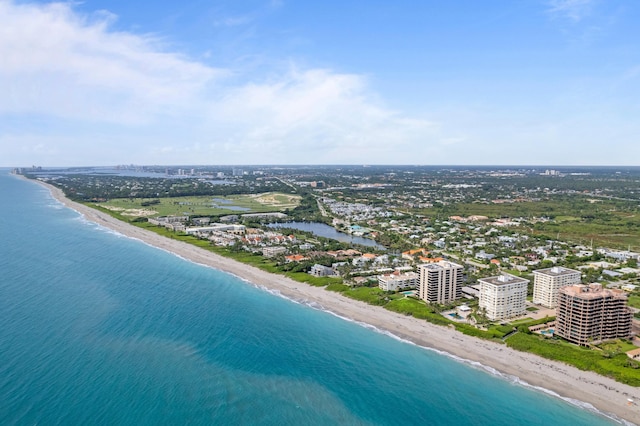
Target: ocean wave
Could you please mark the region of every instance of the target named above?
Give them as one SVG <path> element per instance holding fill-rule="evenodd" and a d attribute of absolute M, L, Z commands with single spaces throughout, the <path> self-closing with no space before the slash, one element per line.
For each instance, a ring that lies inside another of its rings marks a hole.
<path fill-rule="evenodd" d="M 314 302 L 308 300 L 309 299 L 297 299 L 283 294 L 280 290 L 274 289 L 269 288 L 263 285 L 258 285 L 254 283 L 239 277 L 242 280 L 256 288 L 270 294 L 296 304 L 306 306 L 318 310 L 313 304 L 315 303 L 317 306 L 321 306 Z"/>
<path fill-rule="evenodd" d="M 264 291 L 292 302 L 306 306 L 315 310 L 329 314 L 342 320 L 353 323 L 359 326 L 401 342 L 407 344 L 447 357 L 455 361 L 483 371 L 496 377 L 509 382 L 550 396 L 559 399 L 576 407 L 604 417 L 623 425 L 628 426 L 634 426 L 635 424 L 610 413 L 598 409 L 589 403 L 572 398 L 562 396 L 554 391 L 543 387 L 532 385 L 519 377 L 503 373 L 492 367 L 479 362 L 467 359 L 445 351 L 417 344 L 415 342 L 399 336 L 387 330 L 379 328 L 371 324 L 353 319 L 339 314 L 327 308 L 316 302 L 312 301 L 296 299 L 289 297 L 276 290 L 270 289 L 264 286 L 259 286 L 254 284 L 254 286 Z"/>
<path fill-rule="evenodd" d="M 74 212 L 78 213 L 78 216 L 73 218 L 74 221 L 78 221 L 83 225 L 99 231 L 104 233 L 113 235 L 119 238 L 128 238 L 132 239 L 137 240 L 136 238 L 132 238 L 115 230 L 86 218 L 86 216 L 80 212 L 72 209 Z"/>
<path fill-rule="evenodd" d="M 306 299 L 297 299 L 283 294 L 278 289 L 271 289 L 263 285 L 259 285 L 233 273 L 188 259 L 170 250 L 159 247 L 138 238 L 126 235 L 88 219 L 80 212 L 70 207 L 69 208 L 79 214 L 76 219 L 97 229 L 121 238 L 126 238 L 140 242 L 148 246 L 165 252 L 188 262 L 226 273 L 244 282 L 272 295 L 309 308 L 326 313 L 345 321 L 353 323 L 361 327 L 386 336 L 403 343 L 415 346 L 425 350 L 430 351 L 467 365 L 484 371 L 496 377 L 510 382 L 548 395 L 559 399 L 576 407 L 607 418 L 624 425 L 634 426 L 634 424 L 618 417 L 616 415 L 599 410 L 590 403 L 563 396 L 549 389 L 533 385 L 516 376 L 502 373 L 494 368 L 472 360 L 466 359 L 442 350 L 420 345 L 386 330 L 379 328 L 371 324 L 344 316 L 326 308 L 320 303 Z M 68 207 L 51 195 L 51 198 L 57 202 L 47 206 L 58 209 Z"/>
<path fill-rule="evenodd" d="M 46 194 L 43 200 L 41 200 L 45 203 L 44 205 L 48 208 L 50 208 L 58 210 L 62 209 L 66 207 L 63 202 L 54 197 L 50 190 L 48 188 L 42 187 L 42 190 L 44 194 Z"/>

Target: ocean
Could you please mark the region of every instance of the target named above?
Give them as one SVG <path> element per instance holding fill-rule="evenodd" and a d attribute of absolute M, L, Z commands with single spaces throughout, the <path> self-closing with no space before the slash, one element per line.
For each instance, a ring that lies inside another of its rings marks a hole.
<path fill-rule="evenodd" d="M 0 170 L 0 377 L 0 425 L 172 424 L 235 425 L 590 425 L 617 424 L 577 403 L 573 404 L 484 369 L 408 343 L 365 326 L 341 319 L 316 307 L 290 301 L 229 274 L 195 264 L 93 224 L 55 201 L 45 188 Z"/>

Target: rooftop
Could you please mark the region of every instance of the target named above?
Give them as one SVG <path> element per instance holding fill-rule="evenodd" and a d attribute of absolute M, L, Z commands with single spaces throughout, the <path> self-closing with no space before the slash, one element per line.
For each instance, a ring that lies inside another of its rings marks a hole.
<path fill-rule="evenodd" d="M 534 274 L 542 274 L 552 276 L 558 276 L 576 274 L 580 274 L 580 272 L 575 270 L 563 267 L 558 266 L 554 266 L 554 267 L 543 269 L 533 271 Z"/>
<path fill-rule="evenodd" d="M 576 285 L 567 286 L 560 289 L 560 292 L 580 299 L 596 299 L 608 297 L 621 298 L 626 299 L 627 297 L 626 293 L 622 290 L 614 289 L 604 289 L 601 284 L 594 283 L 596 284 L 584 285 L 580 284 Z"/>
<path fill-rule="evenodd" d="M 483 278 L 479 278 L 478 281 L 479 281 L 498 286 L 513 284 L 526 283 L 530 281 L 529 280 L 512 275 L 508 274 L 502 274 L 502 275 L 491 277 Z"/>
<path fill-rule="evenodd" d="M 441 260 L 435 263 L 429 263 L 421 265 L 419 266 L 421 267 L 432 270 L 437 270 L 455 268 L 461 268 L 462 266 L 458 264 L 452 262 Z"/>

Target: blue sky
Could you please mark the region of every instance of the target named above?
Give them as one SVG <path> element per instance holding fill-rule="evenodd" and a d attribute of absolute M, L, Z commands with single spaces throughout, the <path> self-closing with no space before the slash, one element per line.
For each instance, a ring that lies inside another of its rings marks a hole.
<path fill-rule="evenodd" d="M 134 164 L 433 164 L 640 165 L 640 3 L 636 0 L 474 0 L 320 1 L 255 0 L 111 1 L 93 0 L 71 3 L 0 0 L 0 166 L 49 166 Z"/>

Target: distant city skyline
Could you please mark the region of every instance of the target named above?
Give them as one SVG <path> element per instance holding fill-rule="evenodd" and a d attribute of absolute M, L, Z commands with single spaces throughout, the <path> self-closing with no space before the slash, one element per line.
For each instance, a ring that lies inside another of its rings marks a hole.
<path fill-rule="evenodd" d="M 640 31 L 637 27 L 640 4 L 632 0 L 537 0 L 481 2 L 466 0 L 451 2 L 403 0 L 391 3 L 379 1 L 289 2 L 285 0 L 146 2 L 91 0 L 82 3 L 0 0 L 0 166 L 97 166 L 121 164 L 193 165 L 274 164 L 592 165 L 636 166 L 640 157 Z"/>

